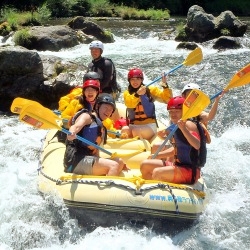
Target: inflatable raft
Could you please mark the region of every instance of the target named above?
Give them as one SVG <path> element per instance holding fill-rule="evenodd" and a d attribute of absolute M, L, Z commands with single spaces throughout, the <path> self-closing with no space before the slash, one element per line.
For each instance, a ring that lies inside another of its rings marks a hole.
<path fill-rule="evenodd" d="M 195 222 L 204 209 L 207 199 L 206 195 L 205 184 L 202 177 L 195 185 L 181 185 L 163 182 L 145 180 L 141 178 L 140 167 L 140 162 L 149 156 L 151 146 L 149 142 L 135 138 L 131 139 L 108 139 L 107 143 L 104 147 L 109 151 L 119 153 L 131 170 L 122 173 L 119 177 L 76 175 L 64 172 L 63 159 L 66 145 L 58 140 L 57 130 L 50 130 L 45 139 L 42 152 L 39 171 L 39 191 L 45 194 L 56 191 L 63 199 L 71 214 L 77 218 L 80 223 L 91 228 L 98 226 L 131 225 L 145 225 L 152 228 L 165 231 L 170 228 L 174 230 L 179 230 L 188 226 Z M 110 157 L 104 153 L 101 153 L 101 157 Z"/>

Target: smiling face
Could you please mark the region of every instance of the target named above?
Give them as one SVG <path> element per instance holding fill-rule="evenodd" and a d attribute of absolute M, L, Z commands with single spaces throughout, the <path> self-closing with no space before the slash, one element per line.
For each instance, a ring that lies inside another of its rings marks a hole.
<path fill-rule="evenodd" d="M 89 102 L 93 102 L 96 98 L 98 94 L 98 90 L 95 88 L 90 87 L 86 87 L 84 90 L 84 94 L 86 98 L 87 101 Z"/>
<path fill-rule="evenodd" d="M 142 78 L 134 77 L 132 78 L 130 78 L 129 81 L 132 87 L 136 89 L 140 87 L 142 83 Z"/>
<path fill-rule="evenodd" d="M 103 51 L 99 48 L 92 48 L 90 49 L 91 55 L 94 60 L 99 58 L 101 56 L 102 52 Z"/>
<path fill-rule="evenodd" d="M 102 103 L 101 105 L 100 103 L 99 110 L 99 117 L 102 121 L 110 117 L 112 114 L 114 110 L 112 105 L 110 104 Z"/>

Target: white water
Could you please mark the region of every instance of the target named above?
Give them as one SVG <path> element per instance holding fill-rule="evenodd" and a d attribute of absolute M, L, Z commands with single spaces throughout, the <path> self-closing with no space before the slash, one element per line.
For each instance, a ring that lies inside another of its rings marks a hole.
<path fill-rule="evenodd" d="M 249 95 L 249 85 L 231 91 L 222 98 L 217 116 L 209 126 L 212 136 L 212 142 L 208 147 L 208 156 L 207 163 L 203 171 L 204 177 L 208 187 L 209 202 L 204 213 L 195 226 L 175 236 L 170 236 L 165 234 L 157 235 L 147 228 L 136 231 L 132 228 L 98 228 L 92 232 L 85 232 L 84 228 L 79 226 L 76 220 L 69 217 L 67 210 L 59 197 L 55 195 L 43 197 L 37 192 L 37 172 L 40 150 L 46 131 L 34 129 L 18 121 L 17 117 L 10 117 L 0 116 L 0 249 L 121 249 L 125 250 L 146 249 L 249 249 L 250 243 L 249 237 L 250 233 L 250 171 L 249 164 L 250 160 Z M 116 64 L 118 73 L 118 78 L 124 90 L 127 86 L 126 77 L 128 68 L 135 66 L 141 67 L 145 73 L 145 83 L 149 82 L 160 75 L 162 71 L 167 71 L 181 63 L 190 52 L 182 50 L 176 51 L 177 41 L 159 41 L 157 37 L 151 34 L 145 39 L 133 37 L 128 38 L 116 37 L 116 42 L 112 44 L 105 44 L 104 55 L 112 58 Z M 169 84 L 173 89 L 175 95 L 179 94 L 182 88 L 186 82 L 195 82 L 200 84 L 206 93 L 213 95 L 227 85 L 234 73 L 249 63 L 250 49 L 231 50 L 219 53 L 208 46 L 202 47 L 204 56 L 202 63 L 189 67 L 183 67 L 169 77 Z M 65 59 L 80 60 L 85 64 L 90 61 L 88 45 L 81 45 L 72 49 L 55 53 L 46 51 L 41 54 L 51 54 L 59 56 Z M 164 104 L 157 104 L 157 114 L 160 119 L 166 118 L 166 110 Z"/>

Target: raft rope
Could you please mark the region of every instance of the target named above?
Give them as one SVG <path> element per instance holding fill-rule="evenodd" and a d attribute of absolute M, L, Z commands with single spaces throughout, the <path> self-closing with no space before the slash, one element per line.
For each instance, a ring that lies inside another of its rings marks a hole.
<path fill-rule="evenodd" d="M 191 191 L 201 198 L 205 198 L 205 193 L 199 190 L 193 189 L 193 188 L 182 185 L 170 183 L 160 183 L 156 181 L 151 181 L 145 180 L 138 176 L 135 176 L 131 178 L 117 177 L 111 177 L 114 179 L 118 179 L 127 181 L 131 182 L 135 184 L 136 188 L 130 187 L 132 186 L 117 183 L 113 180 L 107 180 L 109 176 L 93 176 L 75 175 L 63 176 L 58 179 L 53 178 L 49 176 L 42 171 L 42 167 L 39 167 L 38 172 L 51 181 L 56 183 L 56 185 L 63 185 L 73 183 L 78 183 L 82 184 L 95 185 L 99 187 L 110 186 L 114 186 L 126 189 L 132 191 L 136 195 L 141 195 L 145 192 L 149 190 L 157 189 L 168 190 L 173 199 L 175 206 L 176 213 L 179 213 L 179 208 L 177 199 L 172 189 L 178 189 L 187 190 Z M 144 184 L 151 184 L 155 182 L 157 184 L 155 185 L 143 188 L 140 187 Z M 106 180 L 96 180 L 92 181 L 91 178 L 106 179 Z M 83 178 L 89 178 L 87 180 Z"/>
<path fill-rule="evenodd" d="M 191 191 L 201 198 L 205 198 L 205 194 L 204 192 L 185 185 L 172 183 L 164 182 L 159 183 L 159 181 L 153 180 L 146 180 L 142 178 L 139 176 L 129 177 L 131 178 L 126 177 L 112 176 L 112 179 L 117 179 L 127 181 L 132 183 L 136 186 L 135 193 L 136 194 L 140 195 L 143 191 L 153 189 L 159 188 L 159 185 L 163 185 L 168 186 L 172 188 Z M 88 178 L 88 179 L 92 178 L 97 179 L 95 178 L 102 179 L 110 179 L 110 177 L 108 176 L 99 176 L 81 175 L 70 175 L 66 176 L 61 176 L 60 179 L 61 182 L 67 182 L 73 179 L 81 179 Z M 145 184 L 151 184 L 154 183 L 157 185 L 148 187 L 141 189 L 141 186 Z M 121 185 L 120 184 L 116 184 L 119 185 Z M 122 185 L 124 186 L 125 185 L 121 184 Z"/>
<path fill-rule="evenodd" d="M 129 186 L 127 185 L 114 183 L 116 182 L 112 180 L 101 181 L 97 181 L 85 180 L 81 178 L 85 177 L 82 175 L 81 176 L 77 175 L 70 178 L 69 177 L 69 176 L 64 177 L 60 177 L 60 179 L 55 179 L 47 175 L 43 172 L 41 166 L 38 170 L 38 172 L 51 181 L 55 182 L 57 186 L 58 185 L 61 185 L 73 183 L 87 184 L 91 185 L 95 185 L 99 187 L 110 186 L 114 186 L 124 188 L 128 190 L 132 191 L 137 195 L 141 195 L 146 191 L 154 189 L 167 189 L 170 193 L 173 199 L 175 205 L 176 211 L 174 212 L 179 213 L 179 208 L 176 196 L 174 194 L 172 189 L 170 185 L 168 184 L 159 183 L 153 186 L 147 187 L 142 189 L 141 187 L 140 189 L 136 188 L 136 189 Z M 105 177 L 107 178 L 107 176 L 91 176 L 92 178 L 96 178 Z M 145 180 L 139 177 L 135 177 L 135 179 L 140 179 L 144 181 L 146 181 Z M 89 178 L 90 176 L 85 176 L 86 177 Z M 81 179 L 78 179 L 80 176 Z M 127 178 L 123 178 L 121 179 L 125 179 Z M 136 180 L 135 183 L 136 181 L 138 185 L 138 183 Z M 64 180 L 67 179 L 69 180 Z"/>

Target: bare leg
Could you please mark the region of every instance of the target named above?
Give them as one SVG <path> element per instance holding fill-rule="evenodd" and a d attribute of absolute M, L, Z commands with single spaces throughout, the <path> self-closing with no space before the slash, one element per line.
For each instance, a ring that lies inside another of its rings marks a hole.
<path fill-rule="evenodd" d="M 163 166 L 165 167 L 154 169 L 154 170 L 152 174 L 152 179 L 156 180 L 169 182 L 173 182 L 174 178 L 174 167 L 172 166 Z"/>
<path fill-rule="evenodd" d="M 95 162 L 93 166 L 93 175 L 100 175 L 115 176 L 119 176 L 120 173 L 122 169 L 124 164 L 120 161 L 118 159 L 118 162 L 114 160 L 106 159 L 102 158 L 98 158 Z"/>
<path fill-rule="evenodd" d="M 162 160 L 157 160 L 159 159 L 154 160 L 150 159 L 146 159 L 148 160 L 145 160 L 141 163 L 140 170 L 142 174 L 142 176 L 144 179 L 151 180 L 152 178 L 153 172 L 155 168 L 159 168 L 163 167 L 163 163 Z"/>

